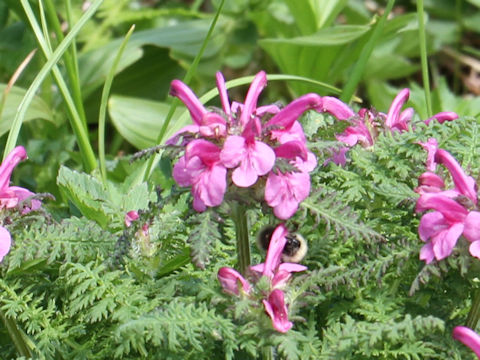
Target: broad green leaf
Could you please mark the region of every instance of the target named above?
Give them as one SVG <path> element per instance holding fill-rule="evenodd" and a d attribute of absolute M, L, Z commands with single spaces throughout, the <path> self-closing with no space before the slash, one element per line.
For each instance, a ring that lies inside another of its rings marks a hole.
<path fill-rule="evenodd" d="M 305 37 L 289 39 L 267 39 L 260 41 L 260 45 L 265 49 L 278 65 L 283 73 L 302 76 L 331 84 L 337 84 L 342 78 L 346 70 L 353 64 L 362 48 L 365 41 L 365 36 L 363 36 L 370 28 L 366 26 L 339 26 L 339 27 L 322 30 L 313 35 Z M 298 94 L 317 90 L 306 84 L 291 84 L 291 88 Z"/>
<path fill-rule="evenodd" d="M 18 111 L 18 107 L 26 93 L 25 89 L 14 86 L 11 89 L 6 98 L 2 113 L 0 115 L 0 136 L 8 132 L 15 116 Z M 23 121 L 27 121 L 35 119 L 42 119 L 54 122 L 54 117 L 50 108 L 40 97 L 36 96 L 33 100 L 28 109 Z M 6 84 L 0 84 L 0 101 L 6 88 Z"/>
<path fill-rule="evenodd" d="M 109 113 L 113 123 L 121 135 L 134 146 L 140 149 L 151 147 L 156 145 L 156 139 L 161 128 L 164 120 L 169 110 L 170 105 L 160 102 L 141 99 L 113 95 L 109 100 Z M 177 131 L 190 122 L 186 116 L 184 121 L 179 121 L 180 116 L 184 110 L 183 108 L 178 108 L 175 113 L 166 134 L 165 139 L 167 139 Z"/>
<path fill-rule="evenodd" d="M 168 48 L 172 51 L 188 56 L 191 58 L 197 54 L 208 31 L 211 20 L 194 20 L 184 22 L 169 26 L 140 31 L 133 33 L 127 45 L 117 70 L 117 74 L 143 56 L 142 46 L 151 45 L 159 47 Z M 79 69 L 84 96 L 88 95 L 96 88 L 102 84 L 113 62 L 116 52 L 122 39 L 117 39 L 99 48 L 80 55 L 79 58 Z M 224 43 L 226 38 L 225 29 L 225 22 L 219 22 L 210 41 L 205 50 L 204 57 L 208 58 L 218 54 Z M 153 72 L 151 76 L 156 76 Z"/>
<path fill-rule="evenodd" d="M 365 34 L 370 28 L 369 26 L 355 25 L 343 25 L 320 30 L 314 34 L 308 36 L 304 36 L 287 39 L 265 39 L 260 42 L 263 44 L 275 44 L 276 46 L 284 44 L 290 44 L 308 46 L 332 46 L 345 44 L 349 43 Z"/>

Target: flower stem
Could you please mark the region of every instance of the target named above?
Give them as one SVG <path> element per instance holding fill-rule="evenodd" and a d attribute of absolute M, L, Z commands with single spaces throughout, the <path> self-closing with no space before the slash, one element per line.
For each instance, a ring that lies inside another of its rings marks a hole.
<path fill-rule="evenodd" d="M 8 318 L 0 308 L 0 316 L 15 347 L 20 355 L 28 358 L 32 358 L 32 354 L 29 347 L 26 342 L 25 336 L 17 326 L 16 322 L 12 318 Z"/>
<path fill-rule="evenodd" d="M 235 225 L 237 246 L 238 268 L 241 274 L 244 275 L 247 269 L 250 265 L 250 249 L 248 233 L 248 228 L 246 215 L 246 211 L 245 207 L 235 202 L 232 204 L 231 211 L 232 218 Z"/>
<path fill-rule="evenodd" d="M 274 360 L 273 351 L 273 347 L 271 346 L 264 346 L 262 349 L 262 360 Z"/>
<path fill-rule="evenodd" d="M 466 322 L 466 326 L 472 329 L 475 329 L 477 325 L 478 321 L 480 317 L 480 289 L 476 289 L 473 291 L 472 298 L 472 305 L 468 314 Z"/>

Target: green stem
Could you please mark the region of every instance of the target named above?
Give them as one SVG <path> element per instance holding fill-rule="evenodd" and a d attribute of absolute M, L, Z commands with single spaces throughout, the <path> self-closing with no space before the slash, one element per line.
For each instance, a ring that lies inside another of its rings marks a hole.
<path fill-rule="evenodd" d="M 27 358 L 31 358 L 32 356 L 30 349 L 25 340 L 25 335 L 21 332 L 16 323 L 13 319 L 6 316 L 2 309 L 0 309 L 0 316 L 10 337 L 18 352 L 22 356 Z"/>
<path fill-rule="evenodd" d="M 476 289 L 473 291 L 472 298 L 472 305 L 468 314 L 466 322 L 466 326 L 472 329 L 475 329 L 480 318 L 480 289 Z"/>
<path fill-rule="evenodd" d="M 273 347 L 271 346 L 264 346 L 262 349 L 262 359 L 265 360 L 274 360 L 273 351 Z"/>
<path fill-rule="evenodd" d="M 384 13 L 378 22 L 374 29 L 370 38 L 364 48 L 347 82 L 344 87 L 340 100 L 346 102 L 350 102 L 354 92 L 363 75 L 367 62 L 376 44 L 378 39 L 382 33 L 384 26 L 386 20 L 393 7 L 395 0 L 389 0 L 385 9 Z"/>
<path fill-rule="evenodd" d="M 245 275 L 246 271 L 250 265 L 250 246 L 249 241 L 247 220 L 246 215 L 246 211 L 245 207 L 235 202 L 232 204 L 231 211 L 232 218 L 235 224 L 237 247 L 238 268 L 241 274 Z"/>
<path fill-rule="evenodd" d="M 420 50 L 422 71 L 423 85 L 424 86 L 425 100 L 427 108 L 427 117 L 429 118 L 433 116 L 430 90 L 430 86 L 427 55 L 426 35 L 424 19 L 425 19 L 424 11 L 423 0 L 417 0 L 417 11 L 419 27 L 419 34 Z"/>
<path fill-rule="evenodd" d="M 84 126 L 87 127 L 86 117 L 82 100 L 81 89 L 76 59 L 75 42 L 72 42 L 71 46 L 63 55 L 64 60 L 65 62 L 66 72 L 69 82 L 72 94 L 72 98 Z M 62 31 L 60 22 L 57 15 L 55 7 L 52 0 L 44 0 L 46 15 L 49 22 L 52 26 L 59 43 L 64 40 L 64 35 Z M 70 28 L 73 24 L 69 21 L 68 24 Z"/>

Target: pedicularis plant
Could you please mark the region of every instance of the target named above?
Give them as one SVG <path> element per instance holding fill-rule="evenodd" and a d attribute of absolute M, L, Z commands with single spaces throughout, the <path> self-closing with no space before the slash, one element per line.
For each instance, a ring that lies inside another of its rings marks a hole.
<path fill-rule="evenodd" d="M 479 53 L 471 46 L 480 30 L 474 14 L 479 4 L 445 1 L 416 6 L 357 1 L 207 1 L 144 1 L 8 0 L 0 4 L 0 126 L 5 155 L 0 170 L 0 359 L 464 359 L 480 357 L 479 319 L 480 315 L 480 213 L 477 182 L 480 174 L 480 101 L 472 77 L 458 76 L 462 66 L 474 64 Z M 394 79 L 398 89 L 387 83 Z"/>

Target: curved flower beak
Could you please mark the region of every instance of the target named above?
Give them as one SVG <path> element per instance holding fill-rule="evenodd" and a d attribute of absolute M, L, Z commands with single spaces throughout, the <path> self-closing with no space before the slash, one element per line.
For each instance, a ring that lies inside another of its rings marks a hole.
<path fill-rule="evenodd" d="M 475 332 L 469 328 L 464 326 L 458 326 L 453 329 L 452 334 L 453 338 L 461 342 L 468 347 L 477 355 L 478 359 L 480 359 L 480 336 Z"/>
<path fill-rule="evenodd" d="M 22 146 L 17 146 L 10 152 L 0 166 L 0 189 L 6 189 L 9 185 L 11 176 L 14 168 L 23 160 L 27 159 L 27 154 L 25 148 Z"/>
<path fill-rule="evenodd" d="M 207 111 L 203 105 L 199 100 L 192 90 L 185 84 L 179 80 L 173 80 L 171 84 L 170 95 L 177 97 L 185 104 L 189 111 L 191 115 L 193 120 L 197 125 L 201 125 L 202 117 Z"/>

